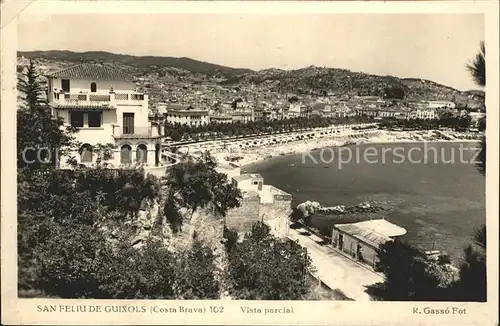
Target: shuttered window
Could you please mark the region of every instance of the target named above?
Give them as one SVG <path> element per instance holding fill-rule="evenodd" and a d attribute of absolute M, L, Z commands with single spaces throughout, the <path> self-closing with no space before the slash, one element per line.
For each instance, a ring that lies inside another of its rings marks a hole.
<path fill-rule="evenodd" d="M 70 90 L 70 80 L 66 79 L 62 79 L 61 82 L 61 89 L 65 92 L 69 92 Z"/>
<path fill-rule="evenodd" d="M 88 115 L 88 126 L 91 127 L 101 127 L 101 121 L 102 113 L 101 111 L 97 111 L 95 112 L 89 112 Z"/>
<path fill-rule="evenodd" d="M 70 111 L 70 122 L 72 127 L 76 127 L 80 128 L 84 126 L 84 122 L 83 113 L 81 112 L 76 111 L 72 111 L 71 113 Z"/>
<path fill-rule="evenodd" d="M 134 132 L 134 113 L 123 113 L 123 134 L 133 134 Z"/>

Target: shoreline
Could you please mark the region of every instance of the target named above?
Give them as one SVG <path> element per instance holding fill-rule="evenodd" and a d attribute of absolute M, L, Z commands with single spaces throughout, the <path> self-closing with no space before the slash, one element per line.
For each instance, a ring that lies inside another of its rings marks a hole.
<path fill-rule="evenodd" d="M 395 134 L 400 132 L 377 131 L 376 133 L 382 133 L 382 135 L 371 136 L 369 135 L 350 135 L 331 137 L 327 137 L 318 139 L 304 140 L 271 146 L 242 150 L 236 154 L 244 157 L 238 161 L 239 167 L 242 171 L 252 165 L 265 162 L 277 157 L 284 156 L 288 156 L 322 149 L 332 147 L 353 146 L 365 144 L 377 145 L 378 144 L 401 144 L 424 143 L 476 143 L 480 141 L 479 139 L 424 139 L 412 139 L 416 136 L 427 136 L 430 134 L 421 131 L 412 133 L 408 132 L 404 134 Z M 218 160 L 222 159 L 225 164 L 230 164 L 223 157 L 235 153 L 224 152 L 215 154 Z"/>

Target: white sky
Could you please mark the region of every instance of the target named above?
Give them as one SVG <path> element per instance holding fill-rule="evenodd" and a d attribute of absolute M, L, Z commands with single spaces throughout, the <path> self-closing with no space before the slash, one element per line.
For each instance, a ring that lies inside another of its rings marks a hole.
<path fill-rule="evenodd" d="M 484 16 L 479 14 L 288 14 L 281 15 L 235 14 L 96 14 L 74 15 L 66 14 L 34 17 L 28 14 L 19 18 L 18 45 L 20 51 L 35 50 L 106 51 L 123 54 L 186 57 L 232 67 L 258 69 L 271 68 L 294 69 L 311 65 L 332 67 L 383 75 L 424 78 L 463 90 L 476 88 L 464 66 L 479 51 L 479 42 L 484 39 Z"/>

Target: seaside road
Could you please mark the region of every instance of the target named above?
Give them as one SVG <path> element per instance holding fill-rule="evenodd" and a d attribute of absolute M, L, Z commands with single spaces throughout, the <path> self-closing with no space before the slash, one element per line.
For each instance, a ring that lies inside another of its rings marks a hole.
<path fill-rule="evenodd" d="M 307 236 L 299 234 L 295 229 L 289 229 L 288 237 L 295 242 L 298 239 L 301 246 L 306 248 L 312 260 L 312 263 L 316 269 L 316 276 L 323 281 L 326 285 L 332 289 L 339 289 L 348 297 L 354 300 L 365 301 L 371 300 L 371 297 L 365 292 L 366 286 L 383 281 L 382 277 L 374 272 L 370 271 L 331 249 L 325 246 L 319 244 Z"/>

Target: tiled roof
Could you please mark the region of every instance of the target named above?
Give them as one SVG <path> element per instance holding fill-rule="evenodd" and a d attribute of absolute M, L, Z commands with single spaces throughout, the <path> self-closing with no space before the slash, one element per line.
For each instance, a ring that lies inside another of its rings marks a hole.
<path fill-rule="evenodd" d="M 191 110 L 195 109 L 190 105 L 176 104 L 168 104 L 167 110 Z"/>
<path fill-rule="evenodd" d="M 100 64 L 83 63 L 71 67 L 48 74 L 47 77 L 58 78 L 72 78 L 76 79 L 99 80 L 112 80 L 129 81 L 133 81 L 134 77 L 114 67 L 109 66 Z"/>
<path fill-rule="evenodd" d="M 114 110 L 115 108 L 106 104 L 101 105 L 97 105 L 75 104 L 53 104 L 54 107 L 61 109 L 86 110 L 84 111 L 91 110 Z"/>

